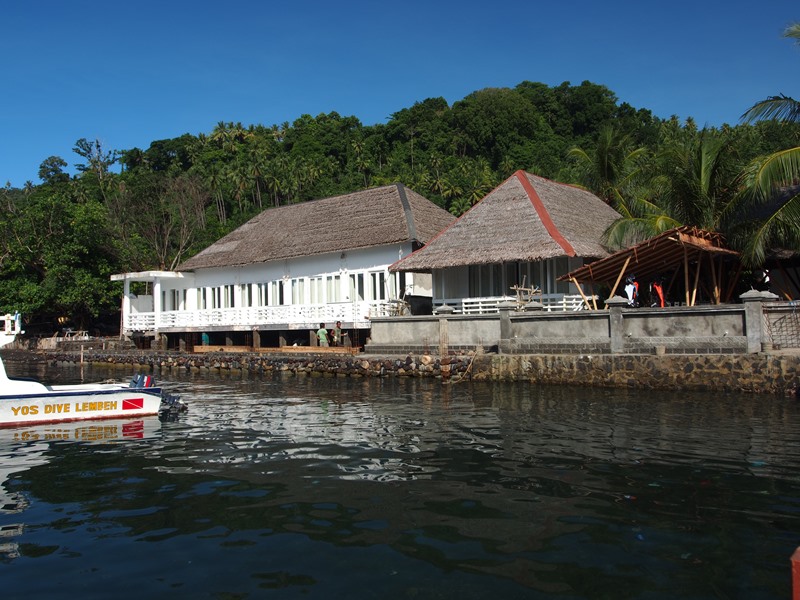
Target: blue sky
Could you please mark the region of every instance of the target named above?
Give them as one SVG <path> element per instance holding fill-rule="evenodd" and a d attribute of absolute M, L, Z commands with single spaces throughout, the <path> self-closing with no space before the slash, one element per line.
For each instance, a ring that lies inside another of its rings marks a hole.
<path fill-rule="evenodd" d="M 47 0 L 36 2 L 8 2 L 1 8 L 0 69 L 3 90 L 0 105 L 0 185 L 23 186 L 27 179 L 37 183 L 40 162 L 56 154 L 72 165 L 80 158 L 71 151 L 78 138 L 99 139 L 106 149 L 147 148 L 152 141 L 187 134 L 209 133 L 219 120 L 268 125 L 329 111 L 358 117 L 366 126 L 386 121 L 392 113 L 430 97 L 443 97 L 451 104 L 479 88 L 512 87 L 525 79 L 553 85 L 587 80 L 608 86 L 620 100 L 665 117 L 692 117 L 702 126 L 738 122 L 741 114 L 757 100 L 780 93 L 799 98 L 800 47 L 780 35 L 789 24 L 800 20 L 798 0 L 588 1 L 563 2 L 487 0 L 321 1 L 163 1 L 110 2 Z"/>

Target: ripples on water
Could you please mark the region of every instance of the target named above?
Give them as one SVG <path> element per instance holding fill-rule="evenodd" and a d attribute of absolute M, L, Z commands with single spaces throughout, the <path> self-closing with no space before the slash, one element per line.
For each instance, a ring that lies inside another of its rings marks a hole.
<path fill-rule="evenodd" d="M 0 502 L 0 572 L 11 597 L 84 598 L 202 597 L 233 598 L 782 598 L 790 596 L 790 554 L 800 542 L 800 427 L 796 400 L 770 397 L 687 395 L 509 385 L 443 384 L 430 380 L 226 377 L 213 375 L 165 375 L 166 385 L 190 403 L 190 412 L 173 423 L 151 419 L 0 431 Z M 53 380 L 78 376 L 68 368 L 56 371 L 10 362 L 7 370 Z M 110 377 L 94 369 L 92 379 Z"/>

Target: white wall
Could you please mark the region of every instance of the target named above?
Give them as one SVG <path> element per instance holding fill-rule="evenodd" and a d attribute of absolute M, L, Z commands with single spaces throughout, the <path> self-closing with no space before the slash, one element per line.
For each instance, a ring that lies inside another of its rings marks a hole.
<path fill-rule="evenodd" d="M 202 308 L 222 308 L 256 306 L 259 291 L 256 286 L 260 284 L 268 289 L 271 305 L 310 304 L 398 299 L 406 292 L 421 295 L 431 295 L 431 279 L 429 275 L 402 274 L 403 282 L 400 275 L 388 274 L 388 266 L 412 252 L 411 243 L 310 256 L 235 267 L 200 269 L 194 272 L 183 273 L 181 277 L 153 277 L 154 288 L 158 290 L 161 311 L 178 310 L 192 311 Z M 149 312 L 155 310 L 152 296 L 137 298 L 133 296 L 131 303 L 132 312 Z M 357 289 L 353 289 L 350 274 L 354 274 L 358 277 Z M 247 299 L 250 290 L 254 293 L 252 304 Z M 274 300 L 282 293 L 281 301 Z"/>

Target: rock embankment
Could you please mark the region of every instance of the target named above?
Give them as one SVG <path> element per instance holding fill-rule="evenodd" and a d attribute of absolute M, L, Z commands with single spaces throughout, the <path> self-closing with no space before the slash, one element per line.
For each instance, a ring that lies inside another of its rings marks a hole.
<path fill-rule="evenodd" d="M 360 355 L 321 355 L 287 356 L 221 352 L 197 354 L 149 353 L 83 353 L 63 352 L 47 354 L 47 359 L 59 363 L 74 363 L 85 362 L 153 370 L 199 370 L 244 371 L 257 374 L 278 373 L 288 373 L 298 375 L 316 375 L 362 377 L 408 376 L 413 377 L 435 377 L 444 379 L 459 378 L 470 374 L 473 355 L 438 357 L 429 355 L 398 357 L 380 357 Z"/>
<path fill-rule="evenodd" d="M 168 352 L 117 352 L 50 353 L 46 359 L 58 363 L 99 363 L 127 368 L 131 371 L 146 369 L 159 372 L 212 370 L 220 372 L 238 372 L 262 375 L 279 374 L 336 377 L 433 377 L 448 383 L 463 381 L 501 381 L 537 384 L 719 392 L 739 392 L 793 396 L 800 385 L 800 354 L 775 352 L 740 355 L 553 355 L 518 355 L 471 353 L 441 357 L 427 354 L 400 356 L 314 354 L 311 349 L 308 354 L 300 355 L 218 352 L 187 354 Z"/>

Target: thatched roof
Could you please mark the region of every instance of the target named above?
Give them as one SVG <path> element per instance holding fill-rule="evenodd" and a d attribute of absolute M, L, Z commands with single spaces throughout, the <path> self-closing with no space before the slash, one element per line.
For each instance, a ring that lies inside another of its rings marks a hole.
<path fill-rule="evenodd" d="M 559 183 L 521 171 L 518 171 L 422 248 L 391 266 L 391 271 L 429 271 L 433 269 L 471 265 L 535 261 L 563 256 L 593 258 L 608 257 L 608 251 L 601 244 L 603 233 L 620 215 L 596 196 L 576 187 Z"/>
<path fill-rule="evenodd" d="M 344 195 L 275 208 L 267 209 L 240 227 L 180 265 L 178 271 L 218 267 L 236 266 L 373 247 L 410 241 L 424 244 L 455 219 L 451 214 L 401 184 L 395 184 Z"/>

